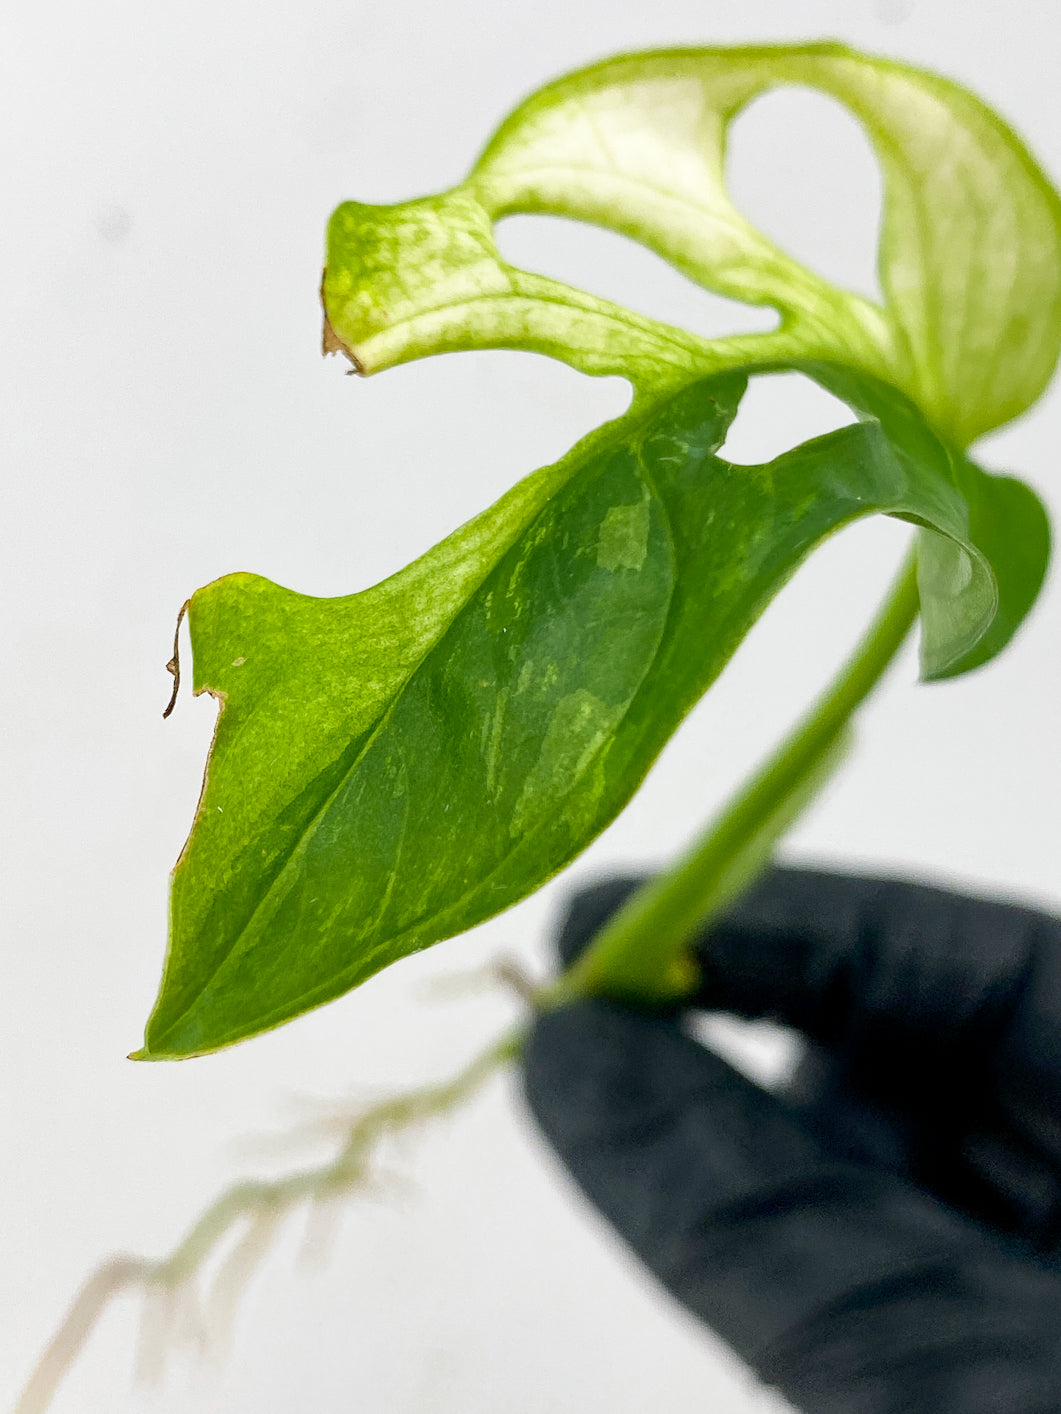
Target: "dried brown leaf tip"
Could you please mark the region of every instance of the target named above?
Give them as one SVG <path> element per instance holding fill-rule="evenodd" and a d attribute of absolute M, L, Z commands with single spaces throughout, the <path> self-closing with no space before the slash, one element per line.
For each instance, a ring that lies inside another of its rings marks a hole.
<path fill-rule="evenodd" d="M 347 352 L 335 332 L 326 313 L 323 320 L 322 341 L 322 354 L 326 356 L 339 352 Z"/>
<path fill-rule="evenodd" d="M 170 699 L 162 714 L 164 719 L 168 718 L 175 706 L 179 690 L 180 682 L 179 639 L 181 625 L 190 604 L 190 600 L 186 600 L 180 608 L 174 634 L 173 655 L 166 665 L 166 669 L 173 677 L 173 684 Z"/>
<path fill-rule="evenodd" d="M 331 323 L 328 315 L 324 297 L 324 282 L 326 275 L 326 270 L 322 275 L 320 294 L 322 306 L 324 310 L 322 334 L 322 356 L 328 356 L 335 353 L 342 353 L 352 364 L 351 372 L 361 375 L 364 373 L 364 368 L 354 353 L 337 335 Z"/>

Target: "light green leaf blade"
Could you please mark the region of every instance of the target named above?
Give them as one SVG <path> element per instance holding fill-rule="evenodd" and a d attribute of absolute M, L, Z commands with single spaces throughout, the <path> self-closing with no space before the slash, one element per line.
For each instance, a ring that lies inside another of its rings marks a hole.
<path fill-rule="evenodd" d="M 849 521 L 875 510 L 915 520 L 960 549 L 969 573 L 925 605 L 927 633 L 944 661 L 956 662 L 992 629 L 1000 592 L 1021 552 L 1006 540 L 993 564 L 971 533 L 976 497 L 1006 508 L 1009 485 L 968 466 L 961 489 L 952 475 L 953 459 L 911 409 L 880 395 L 893 411 L 795 449 L 764 467 L 732 466 L 717 454 L 746 382 L 733 374 L 690 386 L 664 403 L 602 429 L 400 574 L 365 593 L 337 600 L 312 600 L 250 575 L 229 576 L 197 592 L 189 606 L 197 690 L 217 693 L 223 707 L 193 834 L 174 874 L 170 955 L 141 1056 L 165 1059 L 211 1050 L 280 1023 L 347 990 L 389 963 L 488 918 L 525 896 L 573 858 L 620 811 L 681 719 L 709 686 L 766 604 L 816 543 Z"/>
<path fill-rule="evenodd" d="M 623 373 L 647 391 L 733 367 L 808 359 L 839 361 L 903 390 L 940 434 L 960 447 L 1025 410 L 1045 387 L 1061 347 L 1061 201 L 1023 144 L 999 117 L 959 85 L 893 61 L 871 58 L 834 44 L 817 45 L 663 51 L 615 58 L 552 83 L 519 106 L 499 129 L 465 183 L 453 192 L 395 207 L 340 206 L 331 222 L 323 290 L 327 348 L 344 348 L 366 372 L 430 352 L 473 347 L 520 347 L 548 353 L 590 373 Z M 727 127 L 752 98 L 778 84 L 810 85 L 844 103 L 863 124 L 883 168 L 885 198 L 879 263 L 883 306 L 836 288 L 777 248 L 735 209 L 724 187 L 724 158 Z M 548 212 L 607 226 L 651 247 L 693 279 L 724 296 L 777 307 L 783 320 L 777 332 L 706 341 L 504 262 L 493 241 L 492 222 L 513 212 Z"/>

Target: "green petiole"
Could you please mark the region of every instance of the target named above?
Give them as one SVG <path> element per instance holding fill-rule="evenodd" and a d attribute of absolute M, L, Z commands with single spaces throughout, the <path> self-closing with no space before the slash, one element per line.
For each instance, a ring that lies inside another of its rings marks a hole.
<path fill-rule="evenodd" d="M 919 605 L 915 551 L 911 551 L 880 611 L 839 675 L 790 735 L 669 870 L 640 888 L 598 933 L 590 947 L 556 984 L 539 995 L 539 1004 L 554 1005 L 585 995 L 603 993 L 645 1002 L 672 1000 L 696 988 L 696 967 L 686 949 L 698 931 L 729 904 L 765 862 L 776 839 L 815 794 L 841 756 L 851 718 L 892 662 L 917 617 Z"/>

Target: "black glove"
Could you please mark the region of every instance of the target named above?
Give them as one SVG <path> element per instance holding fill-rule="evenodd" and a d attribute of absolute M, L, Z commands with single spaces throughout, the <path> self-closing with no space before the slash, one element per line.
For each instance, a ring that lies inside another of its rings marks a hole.
<path fill-rule="evenodd" d="M 904 883 L 773 868 L 697 945 L 704 983 L 693 1005 L 796 1026 L 809 1041 L 808 1057 L 785 1095 L 764 1092 L 683 1032 L 680 1016 L 595 1000 L 539 1017 L 526 1050 L 525 1088 L 532 1112 L 577 1182 L 667 1289 L 723 1337 L 768 1382 L 807 1414 L 1057 1414 L 1061 1409 L 1061 922 L 1030 910 Z M 562 930 L 560 951 L 569 962 L 638 881 L 614 880 L 576 897 Z"/>

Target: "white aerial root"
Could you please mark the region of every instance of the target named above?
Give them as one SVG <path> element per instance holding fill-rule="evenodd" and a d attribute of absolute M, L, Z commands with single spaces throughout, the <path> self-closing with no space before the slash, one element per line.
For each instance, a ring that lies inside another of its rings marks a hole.
<path fill-rule="evenodd" d="M 311 1213 L 326 1211 L 338 1196 L 372 1185 L 374 1149 L 383 1138 L 447 1113 L 473 1095 L 498 1068 L 518 1055 L 524 1042 L 522 1030 L 506 1035 L 447 1082 L 387 1099 L 347 1121 L 338 1154 L 329 1162 L 294 1172 L 275 1180 L 240 1182 L 218 1197 L 169 1256 L 155 1260 L 118 1256 L 107 1261 L 86 1281 L 27 1383 L 12 1414 L 43 1414 L 112 1297 L 138 1287 L 146 1297 L 137 1367 L 141 1376 L 160 1374 L 166 1347 L 178 1335 L 203 1347 L 229 1330 L 241 1290 L 264 1255 L 281 1220 L 299 1205 L 309 1204 Z M 221 1263 L 206 1291 L 197 1291 L 195 1279 L 218 1246 L 241 1223 L 244 1229 Z"/>

